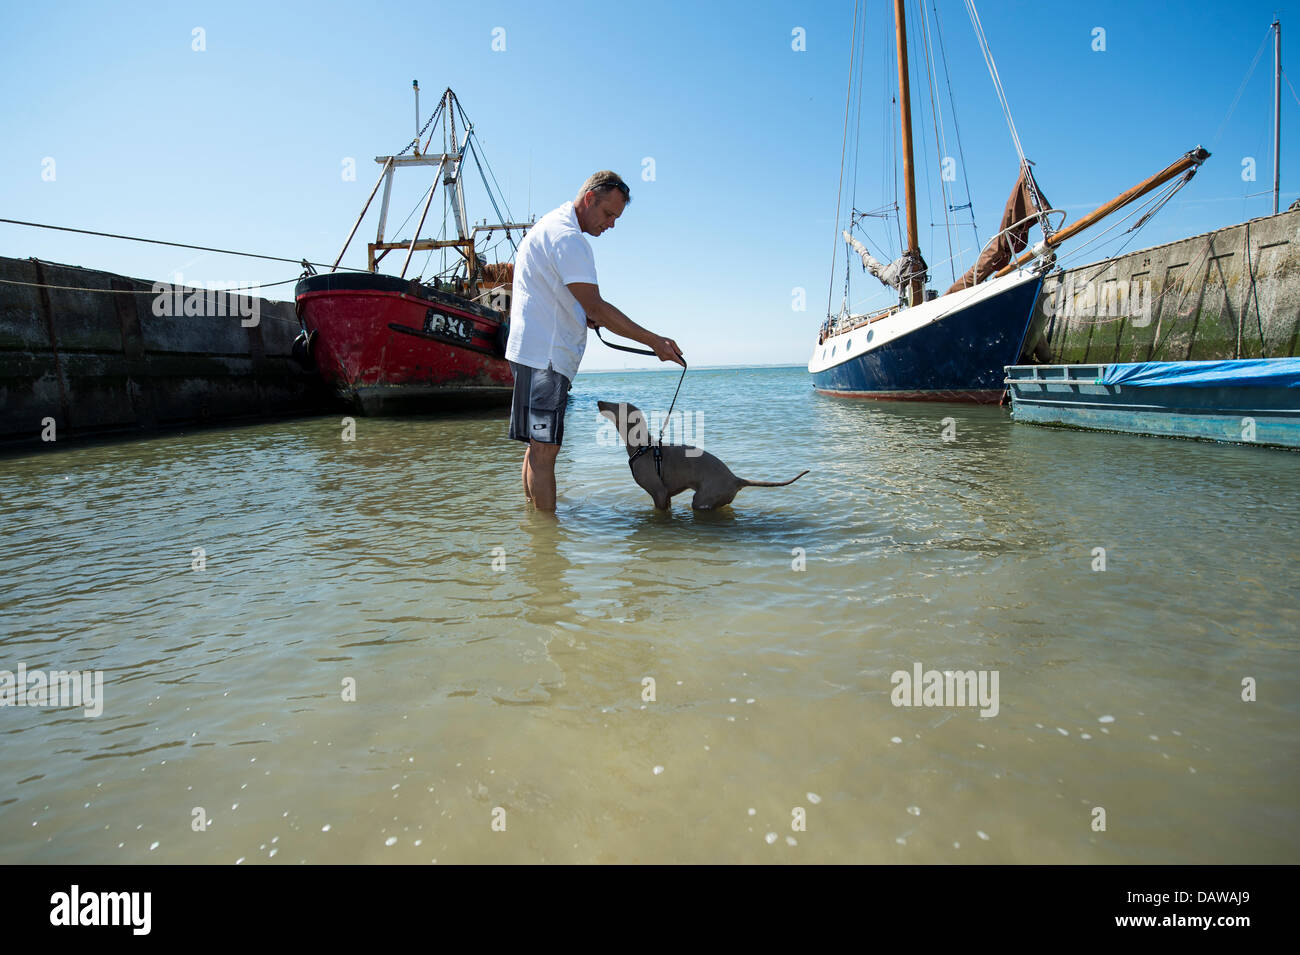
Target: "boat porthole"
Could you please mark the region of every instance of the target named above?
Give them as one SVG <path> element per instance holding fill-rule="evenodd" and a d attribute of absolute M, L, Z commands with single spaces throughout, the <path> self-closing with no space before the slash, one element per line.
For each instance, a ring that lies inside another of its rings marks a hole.
<path fill-rule="evenodd" d="M 831 351 L 832 358 L 834 356 L 836 351 L 836 347 L 834 345 Z"/>
<path fill-rule="evenodd" d="M 873 330 L 868 330 L 867 335 L 866 341 L 871 342 L 873 335 Z"/>
<path fill-rule="evenodd" d="M 851 340 L 847 340 L 849 341 L 846 341 L 846 351 L 847 351 L 851 349 Z"/>

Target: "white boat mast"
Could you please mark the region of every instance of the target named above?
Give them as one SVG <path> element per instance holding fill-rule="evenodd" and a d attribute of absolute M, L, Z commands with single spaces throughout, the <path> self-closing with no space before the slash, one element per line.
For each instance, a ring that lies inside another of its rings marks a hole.
<path fill-rule="evenodd" d="M 1272 24 L 1274 36 L 1275 59 L 1274 120 L 1274 148 L 1273 152 L 1274 166 L 1273 199 L 1273 214 L 1278 214 L 1279 210 L 1280 188 L 1280 121 L 1281 63 L 1280 20 L 1275 18 Z"/>
<path fill-rule="evenodd" d="M 470 227 L 466 209 L 462 173 L 466 154 L 472 147 L 473 125 L 468 119 L 451 89 L 447 88 L 433 114 L 423 127 L 419 127 L 418 99 L 419 93 L 418 80 L 412 84 L 417 106 L 417 132 L 411 143 L 398 155 L 373 157 L 382 167 L 378 178 L 331 269 L 336 270 L 380 187 L 383 191 L 375 241 L 368 244 L 367 270 L 375 273 L 378 264 L 389 251 L 405 248 L 406 254 L 400 275 L 404 277 L 415 252 L 443 248 L 454 248 L 462 255 L 470 283 L 477 282 L 481 267 L 475 249 L 475 242 L 479 233 L 505 230 L 509 239 L 512 230 L 527 232 L 532 222 L 503 222 Z M 398 167 L 437 166 L 414 234 L 410 240 L 389 241 L 385 238 L 394 172 Z M 440 180 L 450 198 L 457 234 L 453 240 L 419 239 Z M 444 151 L 440 153 L 421 152 L 420 139 L 445 111 L 446 124 L 444 131 Z M 465 124 L 459 135 L 456 128 L 455 112 L 459 108 Z M 476 162 L 483 166 L 478 147 L 474 147 Z M 489 189 L 489 197 L 495 206 L 496 200 Z"/>
<path fill-rule="evenodd" d="M 456 222 L 458 237 L 463 241 L 469 237 L 469 232 L 465 208 L 463 186 L 460 175 L 460 169 L 463 158 L 464 148 L 468 146 L 468 140 L 472 127 L 465 130 L 465 147 L 458 147 L 453 104 L 453 93 L 449 87 L 444 95 L 444 105 L 450 129 L 450 154 L 453 158 L 444 167 L 444 184 L 448 189 L 452 198 L 453 214 Z"/>

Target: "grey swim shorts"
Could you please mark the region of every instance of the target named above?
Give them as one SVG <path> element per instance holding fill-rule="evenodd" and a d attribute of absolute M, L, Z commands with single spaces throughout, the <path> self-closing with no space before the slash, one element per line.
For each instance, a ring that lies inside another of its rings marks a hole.
<path fill-rule="evenodd" d="M 542 443 L 558 445 L 562 443 L 564 416 L 572 381 L 552 368 L 537 369 L 510 361 L 514 377 L 513 400 L 508 434 L 510 438 L 523 441 L 535 440 Z"/>

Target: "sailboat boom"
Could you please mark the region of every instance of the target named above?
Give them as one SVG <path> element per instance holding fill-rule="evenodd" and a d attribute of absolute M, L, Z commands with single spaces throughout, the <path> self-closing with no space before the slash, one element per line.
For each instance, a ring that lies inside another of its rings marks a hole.
<path fill-rule="evenodd" d="M 1003 276 L 1025 264 L 1042 252 L 1053 248 L 1095 224 L 1102 219 L 1152 191 L 1177 176 L 1190 170 L 1195 171 L 1211 154 L 1198 145 L 1174 163 L 1101 206 L 1077 221 L 1050 236 L 1032 250 L 1001 269 L 994 275 Z"/>

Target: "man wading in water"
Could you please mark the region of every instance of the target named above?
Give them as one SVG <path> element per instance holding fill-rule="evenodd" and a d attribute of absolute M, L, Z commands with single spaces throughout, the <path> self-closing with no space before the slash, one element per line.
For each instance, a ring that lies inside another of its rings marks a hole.
<path fill-rule="evenodd" d="M 597 283 L 593 252 L 585 235 L 598 236 L 612 227 L 630 200 L 630 190 L 615 172 L 601 171 L 586 179 L 576 199 L 544 215 L 529 231 L 518 247 L 515 262 L 509 336 L 505 355 L 515 375 L 509 438 L 529 442 L 521 469 L 526 497 L 538 510 L 554 512 L 556 499 L 555 462 L 562 439 L 564 415 L 570 390 L 586 346 L 587 328 L 603 327 L 647 346 L 662 360 L 685 364 L 676 342 L 642 328 L 601 297 Z"/>

